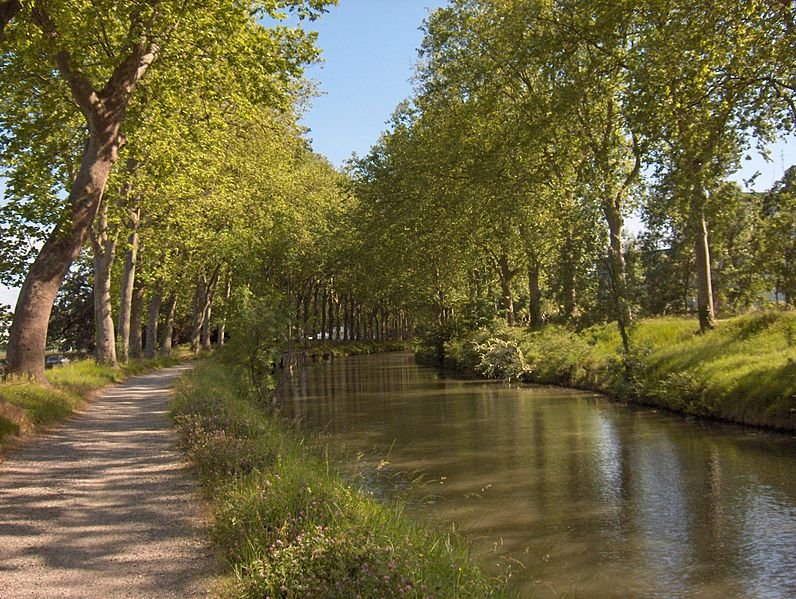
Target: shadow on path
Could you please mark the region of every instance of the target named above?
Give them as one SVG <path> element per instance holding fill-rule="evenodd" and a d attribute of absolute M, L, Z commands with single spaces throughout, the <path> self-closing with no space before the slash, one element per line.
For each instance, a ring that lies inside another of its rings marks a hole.
<path fill-rule="evenodd" d="M 176 438 L 167 415 L 170 389 L 176 377 L 191 366 L 182 365 L 129 379 L 126 383 L 112 388 L 91 403 L 85 412 L 61 427 L 38 438 L 12 454 L 0 466 L 0 598 L 64 597 L 69 598 L 133 598 L 203 597 L 215 566 L 212 552 L 204 536 L 197 485 L 175 445 Z"/>

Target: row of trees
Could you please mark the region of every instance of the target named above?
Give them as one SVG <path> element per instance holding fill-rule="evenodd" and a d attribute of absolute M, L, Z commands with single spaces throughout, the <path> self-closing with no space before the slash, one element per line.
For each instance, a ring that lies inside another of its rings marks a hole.
<path fill-rule="evenodd" d="M 10 332 L 7 361 L 12 372 L 41 378 L 47 328 L 54 300 L 62 288 L 53 322 L 64 339 L 70 309 L 92 314 L 96 359 L 111 364 L 134 355 L 167 352 L 176 335 L 196 349 L 225 338 L 228 315 L 237 311 L 237 337 L 285 334 L 287 339 L 407 337 L 420 326 L 478 326 L 500 315 L 510 323 L 615 318 L 626 346 L 633 316 L 689 309 L 694 289 L 701 328 L 712 327 L 715 306 L 738 310 L 774 290 L 794 302 L 794 171 L 768 194 L 748 194 L 723 182 L 755 140 L 765 142 L 794 127 L 796 112 L 792 9 L 778 0 L 702 1 L 455 0 L 429 17 L 420 54 L 416 97 L 398 107 L 390 129 L 370 153 L 341 174 L 309 149 L 297 118 L 311 91 L 301 72 L 317 55 L 313 35 L 283 21 L 287 12 L 314 19 L 332 2 L 313 0 L 98 2 L 0 0 L 0 154 L 7 185 L 1 216 L 0 272 L 5 284 L 23 284 Z M 629 211 L 641 208 L 649 231 L 629 241 L 623 225 Z M 90 303 L 76 300 L 87 295 L 82 271 L 91 273 Z M 81 265 L 63 286 L 70 265 Z"/>
<path fill-rule="evenodd" d="M 500 313 L 511 325 L 522 318 L 535 327 L 547 319 L 616 319 L 627 349 L 628 327 L 635 314 L 687 309 L 693 289 L 701 329 L 713 327 L 716 298 L 728 309 L 762 300 L 763 292 L 779 289 L 792 304 L 794 235 L 793 172 L 767 196 L 749 194 L 723 182 L 755 143 L 764 144 L 796 126 L 796 67 L 794 13 L 790 4 L 771 0 L 729 1 L 655 0 L 541 1 L 455 0 L 429 17 L 419 60 L 416 97 L 398 107 L 390 128 L 368 155 L 352 164 L 364 239 L 374 243 L 370 269 L 383 274 L 384 289 L 443 326 L 455 320 L 473 326 Z M 629 245 L 624 226 L 627 214 L 640 208 L 649 231 Z"/>
<path fill-rule="evenodd" d="M 92 263 L 96 353 L 100 362 L 114 363 L 140 348 L 141 320 L 147 321 L 144 352 L 152 356 L 158 344 L 167 352 L 179 314 L 191 317 L 189 337 L 194 348 L 209 343 L 213 304 L 228 297 L 233 282 L 263 281 L 265 265 L 255 257 L 264 244 L 283 244 L 282 255 L 271 260 L 298 260 L 285 250 L 308 240 L 291 238 L 312 228 L 298 219 L 323 221 L 342 197 L 332 168 L 309 150 L 297 124 L 297 114 L 310 89 L 302 77 L 303 66 L 317 58 L 313 35 L 301 29 L 300 19 L 318 17 L 331 2 L 323 0 L 262 0 L 254 2 L 162 0 L 149 2 L 19 2 L 12 0 L 0 2 L 2 67 L 0 71 L 0 149 L 7 200 L 2 210 L 2 273 L 5 284 L 23 283 L 10 331 L 7 362 L 12 373 L 42 378 L 45 342 L 52 305 L 68 269 L 86 249 Z M 281 24 L 289 11 L 299 18 L 299 26 Z"/>
<path fill-rule="evenodd" d="M 169 353 L 174 339 L 187 340 L 194 351 L 227 338 L 229 316 L 237 317 L 236 337 L 257 340 L 266 332 L 265 345 L 273 346 L 275 338 L 387 339 L 408 336 L 413 320 L 378 289 L 367 270 L 356 224 L 356 203 L 349 178 L 311 151 L 297 120 L 313 89 L 303 77 L 303 67 L 317 58 L 314 35 L 302 29 L 302 19 L 318 17 L 334 1 L 308 0 L 105 2 L 3 2 L 0 87 L 0 154 L 7 188 L 1 214 L 0 272 L 4 284 L 22 285 L 8 340 L 8 366 L 12 373 L 43 379 L 45 340 L 64 347 L 92 348 L 99 363 L 115 364 L 133 357 Z M 251 319 L 251 305 L 267 306 Z"/>

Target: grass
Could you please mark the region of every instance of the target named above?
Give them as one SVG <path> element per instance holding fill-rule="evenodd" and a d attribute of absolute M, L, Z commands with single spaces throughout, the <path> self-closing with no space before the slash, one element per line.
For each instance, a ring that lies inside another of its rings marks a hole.
<path fill-rule="evenodd" d="M 155 368 L 170 365 L 176 363 L 176 358 L 160 358 L 132 361 L 118 368 L 97 364 L 92 360 L 74 361 L 64 366 L 46 371 L 47 385 L 26 381 L 7 381 L 0 383 L 0 447 L 12 437 L 33 432 L 36 428 L 53 424 L 64 419 L 73 413 L 86 400 L 90 393 L 107 385 L 119 382 L 130 376 Z"/>
<path fill-rule="evenodd" d="M 257 406 L 238 369 L 214 357 L 202 363 L 178 383 L 173 409 L 182 448 L 194 462 L 212 511 L 212 535 L 230 570 L 227 595 L 246 598 L 279 597 L 353 598 L 360 597 L 489 597 L 502 594 L 500 582 L 485 577 L 471 561 L 463 542 L 451 533 L 420 524 L 403 514 L 399 504 L 382 504 L 343 479 L 315 439 L 301 437 L 285 423 Z"/>
<path fill-rule="evenodd" d="M 481 330 L 450 341 L 445 346 L 446 365 L 459 370 L 502 378 L 517 378 L 526 382 L 558 384 L 602 391 L 626 400 L 657 405 L 687 414 L 787 430 L 796 430 L 796 313 L 771 311 L 753 313 L 721 321 L 714 330 L 698 335 L 696 320 L 682 318 L 663 318 L 642 320 L 635 324 L 631 332 L 632 346 L 630 356 L 623 355 L 615 324 L 598 325 L 579 332 L 555 325 L 535 333 L 517 328 L 497 327 Z M 420 347 L 419 358 L 428 360 L 430 352 Z"/>

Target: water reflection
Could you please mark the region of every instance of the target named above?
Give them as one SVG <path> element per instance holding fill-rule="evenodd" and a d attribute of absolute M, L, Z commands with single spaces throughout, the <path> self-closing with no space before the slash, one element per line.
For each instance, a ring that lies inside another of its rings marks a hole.
<path fill-rule="evenodd" d="M 373 465 L 387 459 L 389 476 L 375 469 L 368 481 L 383 495 L 407 488 L 405 481 L 421 473 L 425 482 L 407 487 L 412 509 L 444 522 L 454 522 L 471 537 L 485 567 L 495 569 L 498 556 L 524 565 L 516 568 L 512 582 L 517 589 L 540 598 L 570 591 L 588 597 L 613 596 L 796 597 L 796 445 L 792 436 L 748 432 L 728 426 L 699 424 L 647 410 L 622 407 L 589 394 L 554 388 L 518 388 L 490 382 L 456 379 L 413 364 L 411 356 L 396 354 L 344 359 L 300 372 L 284 395 L 286 410 L 307 428 L 324 431 L 353 451 L 362 451 Z"/>

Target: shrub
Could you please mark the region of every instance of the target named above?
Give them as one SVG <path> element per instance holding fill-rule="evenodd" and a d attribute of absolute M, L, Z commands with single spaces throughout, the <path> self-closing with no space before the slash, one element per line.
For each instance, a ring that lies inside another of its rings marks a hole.
<path fill-rule="evenodd" d="M 515 342 L 503 340 L 498 338 L 491 338 L 480 344 L 475 344 L 475 351 L 481 356 L 475 371 L 489 378 L 498 378 L 510 381 L 520 380 L 529 370 L 522 351 Z"/>

